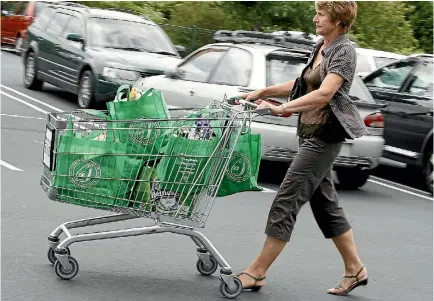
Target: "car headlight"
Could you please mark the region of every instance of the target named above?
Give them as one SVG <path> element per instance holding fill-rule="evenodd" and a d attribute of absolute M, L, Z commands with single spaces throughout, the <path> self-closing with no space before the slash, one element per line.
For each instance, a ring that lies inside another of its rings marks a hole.
<path fill-rule="evenodd" d="M 135 81 L 140 78 L 140 73 L 135 71 L 119 69 L 109 67 L 105 67 L 103 70 L 103 76 L 107 78 L 115 78 L 123 80 Z"/>

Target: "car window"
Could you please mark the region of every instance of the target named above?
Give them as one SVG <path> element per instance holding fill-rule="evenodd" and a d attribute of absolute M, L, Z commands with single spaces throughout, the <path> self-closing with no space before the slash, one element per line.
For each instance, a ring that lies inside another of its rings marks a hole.
<path fill-rule="evenodd" d="M 61 13 L 56 13 L 54 17 L 49 24 L 48 29 L 47 27 L 47 32 L 56 35 L 60 35 L 62 31 L 63 28 L 67 22 L 69 18 L 69 15 Z"/>
<path fill-rule="evenodd" d="M 29 2 L 27 1 L 22 1 L 20 5 L 18 7 L 17 15 L 25 15 L 28 5 Z"/>
<path fill-rule="evenodd" d="M 204 50 L 197 53 L 180 66 L 179 69 L 183 74 L 183 80 L 195 81 L 206 82 L 212 72 L 218 63 L 220 59 L 226 51 L 226 49 L 221 49 L 209 48 Z"/>
<path fill-rule="evenodd" d="M 211 77 L 209 82 L 227 85 L 231 85 L 242 86 L 244 87 L 248 85 L 251 73 L 252 65 L 252 55 L 247 51 L 242 49 L 236 48 L 230 48 L 226 53 L 219 62 L 217 67 Z"/>
<path fill-rule="evenodd" d="M 32 24 L 32 26 L 36 27 L 40 29 L 45 29 L 49 23 L 50 23 L 53 12 L 53 8 L 49 7 L 44 9 L 37 15 L 37 16 Z"/>
<path fill-rule="evenodd" d="M 172 54 L 176 56 L 176 51 L 173 44 L 166 34 L 159 26 L 151 24 L 114 19 L 93 18 L 89 19 L 91 30 L 90 36 L 92 45 L 97 47 L 116 48 L 123 48 L 136 49 L 151 52 L 164 52 L 169 55 Z"/>
<path fill-rule="evenodd" d="M 422 63 L 417 69 L 413 75 L 410 86 L 404 92 L 417 96 L 433 98 L 433 63 Z"/>
<path fill-rule="evenodd" d="M 68 21 L 68 22 L 63 30 L 62 37 L 66 38 L 68 34 L 75 33 L 82 34 L 80 35 L 84 36 L 83 31 L 83 27 L 81 23 L 80 19 L 74 16 L 71 16 Z"/>
<path fill-rule="evenodd" d="M 374 76 L 369 76 L 369 78 L 365 80 L 365 84 L 369 87 L 375 87 L 382 88 L 394 91 L 398 91 L 401 87 L 404 81 L 412 70 L 415 64 L 415 61 L 401 61 L 394 64 L 384 67 L 380 69 L 376 72 Z"/>
<path fill-rule="evenodd" d="M 372 95 L 367 88 L 363 81 L 363 80 L 359 78 L 361 77 L 355 76 L 353 80 L 352 84 L 350 88 L 349 95 L 352 100 L 360 102 L 367 103 L 375 104 L 376 102 Z"/>
<path fill-rule="evenodd" d="M 357 63 L 355 73 L 364 72 L 370 73 L 371 71 L 369 60 L 369 58 L 363 54 L 357 53 Z"/>
<path fill-rule="evenodd" d="M 289 81 L 294 80 L 300 76 L 307 62 L 307 58 L 290 57 L 292 56 L 284 55 L 271 54 L 267 57 L 266 66 L 266 82 L 267 86 L 270 86 L 284 83 Z"/>

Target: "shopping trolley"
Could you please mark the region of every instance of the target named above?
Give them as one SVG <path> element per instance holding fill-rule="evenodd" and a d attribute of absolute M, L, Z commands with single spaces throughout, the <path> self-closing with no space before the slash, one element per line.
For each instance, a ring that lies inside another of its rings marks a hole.
<path fill-rule="evenodd" d="M 48 113 L 43 154 L 43 163 L 44 169 L 41 179 L 41 186 L 51 200 L 81 205 L 114 212 L 114 214 L 66 222 L 58 226 L 48 237 L 49 244 L 48 259 L 54 266 L 55 273 L 63 280 L 69 280 L 75 277 L 79 270 L 78 262 L 71 254 L 69 247 L 72 243 L 160 233 L 171 233 L 189 236 L 197 246 L 197 259 L 196 267 L 199 273 L 207 276 L 212 275 L 220 265 L 220 291 L 226 298 L 234 299 L 242 292 L 242 282 L 233 276 L 231 267 L 206 236 L 195 229 L 204 227 L 210 212 L 220 184 L 226 171 L 239 136 L 248 130 L 253 117 L 272 113 L 267 109 L 258 110 L 253 104 L 240 100 L 241 106 L 234 106 L 234 100 L 214 101 L 204 109 L 170 109 L 170 119 L 109 120 L 102 111 L 88 110 L 78 110 L 70 112 Z M 137 142 L 142 145 L 133 153 L 111 151 L 106 154 L 91 148 L 96 142 L 89 142 L 87 148 L 73 151 L 60 146 L 65 136 L 77 137 L 94 141 L 115 141 L 112 145 L 123 145 L 118 137 L 127 137 L 127 142 Z M 134 170 L 130 175 L 114 176 L 103 176 L 97 161 L 92 159 L 75 160 L 66 171 L 60 167 L 69 157 L 67 156 L 80 156 L 91 159 L 101 155 L 102 160 L 131 160 L 136 163 L 140 161 L 140 171 Z M 78 234 L 71 234 L 70 229 L 128 220 L 142 217 L 154 219 L 154 226 Z M 183 142 L 182 150 L 194 149 L 191 153 L 175 152 L 170 146 L 179 145 L 179 140 L 172 144 L 170 140 L 180 138 Z M 88 188 L 99 186 L 103 189 L 107 187 L 116 187 L 111 195 L 101 194 L 97 188 L 92 191 Z M 206 153 L 197 148 L 202 143 L 213 148 Z M 158 177 L 140 177 L 147 170 L 154 171 L 147 174 L 158 174 Z M 159 168 L 169 161 L 175 164 L 165 166 L 162 177 Z M 67 237 L 61 241 L 59 237 L 62 233 Z M 144 188 L 137 194 L 137 187 Z M 200 116 L 194 112 L 206 112 Z"/>

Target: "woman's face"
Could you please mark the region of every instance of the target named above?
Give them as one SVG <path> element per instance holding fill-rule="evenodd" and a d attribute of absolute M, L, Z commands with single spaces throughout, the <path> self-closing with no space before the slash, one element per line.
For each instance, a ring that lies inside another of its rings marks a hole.
<path fill-rule="evenodd" d="M 319 35 L 323 36 L 327 36 L 328 35 L 334 31 L 339 29 L 337 25 L 338 21 L 333 20 L 331 15 L 328 11 L 324 10 L 317 10 L 316 13 L 315 17 L 313 19 L 314 24 L 315 22 L 316 28 L 316 33 Z"/>

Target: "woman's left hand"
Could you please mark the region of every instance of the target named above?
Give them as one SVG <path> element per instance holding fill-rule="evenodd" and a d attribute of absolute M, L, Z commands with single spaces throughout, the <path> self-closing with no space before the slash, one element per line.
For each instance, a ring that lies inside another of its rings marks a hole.
<path fill-rule="evenodd" d="M 272 114 L 275 115 L 283 114 L 284 112 L 284 108 L 280 105 L 277 106 L 268 102 L 264 100 L 258 100 L 254 102 L 259 105 L 257 109 L 262 109 L 267 108 L 271 109 Z"/>

